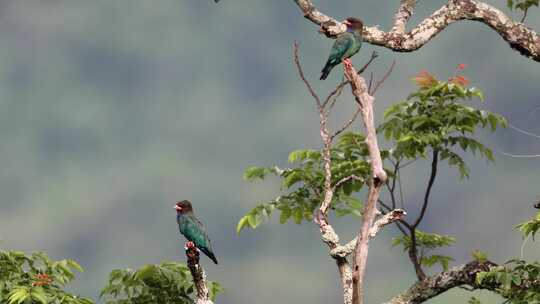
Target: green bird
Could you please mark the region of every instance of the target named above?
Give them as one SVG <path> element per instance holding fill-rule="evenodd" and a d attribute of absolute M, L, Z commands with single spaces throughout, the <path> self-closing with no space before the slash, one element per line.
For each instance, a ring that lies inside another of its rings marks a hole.
<path fill-rule="evenodd" d="M 190 247 L 189 242 L 193 242 L 194 246 L 204 253 L 216 264 L 218 263 L 213 251 L 210 241 L 204 226 L 194 213 L 191 203 L 187 199 L 176 203 L 174 207 L 177 212 L 177 221 L 180 233 L 185 236 L 188 241 L 188 245 L 185 247 Z"/>
<path fill-rule="evenodd" d="M 335 66 L 342 62 L 346 65 L 351 65 L 350 58 L 360 50 L 362 42 L 362 38 L 363 24 L 361 20 L 353 17 L 349 17 L 343 22 L 347 27 L 346 31 L 338 35 L 333 45 L 328 59 L 321 73 L 322 73 L 320 80 L 324 80 Z"/>

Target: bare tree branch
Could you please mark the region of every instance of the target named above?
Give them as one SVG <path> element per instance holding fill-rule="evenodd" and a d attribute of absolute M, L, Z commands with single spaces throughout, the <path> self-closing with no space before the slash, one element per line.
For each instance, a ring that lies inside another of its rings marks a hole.
<path fill-rule="evenodd" d="M 410 31 L 402 34 L 398 30 L 407 23 L 408 14 L 399 14 L 400 18 L 397 22 L 396 31 L 385 32 L 375 27 L 365 27 L 364 32 L 364 41 L 374 45 L 382 46 L 397 52 L 412 52 L 423 46 L 452 23 L 463 20 L 477 21 L 485 24 L 498 33 L 511 47 L 532 60 L 540 62 L 540 35 L 522 23 L 513 20 L 497 8 L 482 2 L 474 0 L 449 0 L 445 5 L 425 19 Z M 320 32 L 329 37 L 334 37 L 346 29 L 345 25 L 326 15 L 317 10 L 310 0 L 294 0 L 306 18 L 321 27 Z M 410 5 L 406 8 L 415 7 Z"/>
<path fill-rule="evenodd" d="M 200 257 L 198 249 L 193 245 L 186 246 L 187 265 L 190 270 L 196 290 L 196 297 L 195 304 L 213 304 L 209 296 L 209 291 L 206 282 L 206 277 L 203 269 L 199 262 L 199 257 Z"/>
<path fill-rule="evenodd" d="M 294 61 L 298 70 L 299 75 L 302 80 L 306 86 L 309 92 L 315 100 L 318 107 L 319 108 L 321 108 L 321 102 L 319 97 L 315 92 L 311 85 L 307 80 L 305 77 L 303 70 L 300 63 L 298 54 L 299 44 L 296 40 L 294 43 Z"/>
<path fill-rule="evenodd" d="M 358 105 L 357 109 L 353 115 L 353 117 L 346 122 L 341 128 L 332 134 L 331 138 L 333 139 L 338 136 L 344 131 L 349 128 L 352 124 L 357 118 L 360 112 L 361 112 L 361 109 Z"/>
<path fill-rule="evenodd" d="M 476 276 L 479 272 L 488 271 L 493 267 L 497 265 L 489 261 L 483 262 L 473 261 L 461 266 L 455 267 L 449 270 L 427 278 L 423 281 L 417 282 L 407 290 L 385 303 L 383 304 L 415 304 L 424 302 L 437 296 L 455 287 L 464 286 L 470 286 L 475 289 L 486 289 L 495 290 L 496 286 L 483 285 L 479 286 L 475 283 Z"/>
<path fill-rule="evenodd" d="M 374 238 L 379 231 L 385 226 L 391 223 L 396 222 L 402 219 L 406 214 L 405 210 L 400 209 L 396 209 L 387 213 L 379 219 L 374 223 L 370 230 L 369 235 L 370 238 Z"/>
<path fill-rule="evenodd" d="M 539 138 L 540 140 L 540 135 L 534 133 L 521 129 L 510 123 L 508 123 L 508 126 L 516 131 L 525 135 L 527 135 L 532 137 Z"/>
<path fill-rule="evenodd" d="M 323 148 L 322 155 L 324 171 L 324 198 L 319 209 L 315 212 L 313 221 L 319 226 L 322 241 L 332 250 L 340 246 L 338 235 L 330 224 L 327 218 L 327 213 L 331 205 L 334 194 L 334 188 L 331 183 L 332 178 L 331 165 L 331 148 L 333 139 L 330 135 L 327 125 L 327 115 L 325 108 L 329 99 L 321 104 L 319 97 L 314 91 L 311 85 L 304 76 L 298 54 L 299 47 L 297 41 L 294 44 L 294 61 L 301 79 L 305 84 L 313 98 L 315 99 L 319 113 L 320 123 L 320 135 L 323 142 Z M 344 304 L 352 304 L 352 272 L 348 260 L 344 257 L 333 256 L 338 267 L 343 290 Z"/>
<path fill-rule="evenodd" d="M 340 94 L 341 94 L 342 89 L 347 83 L 348 85 L 348 81 L 342 81 L 328 96 L 323 104 L 324 105 L 326 105 L 332 97 L 336 96 L 336 98 Z M 367 63 L 359 70 L 358 69 L 358 74 L 362 74 L 369 66 L 378 56 L 378 53 L 375 51 L 373 51 Z M 330 110 L 332 108 L 334 103 L 336 99 L 335 98 L 334 100 L 330 106 Z"/>
<path fill-rule="evenodd" d="M 392 64 L 384 76 L 379 80 L 377 82 L 372 90 L 371 89 L 371 83 L 370 86 L 370 95 L 374 95 L 382 84 L 385 82 L 392 72 L 395 66 L 395 59 Z"/>
<path fill-rule="evenodd" d="M 353 180 L 363 181 L 363 179 L 355 175 L 350 175 L 340 180 L 335 184 L 333 188 L 334 190 L 342 184 L 348 181 Z"/>
<path fill-rule="evenodd" d="M 394 17 L 394 24 L 390 32 L 397 34 L 405 34 L 406 26 L 409 20 L 413 13 L 417 0 L 401 0 L 400 5 Z"/>
<path fill-rule="evenodd" d="M 438 160 L 439 151 L 438 150 L 434 150 L 432 154 L 432 160 L 430 177 L 428 181 L 428 185 L 424 196 L 424 200 L 420 214 L 412 226 L 414 228 L 418 227 L 424 216 L 429 202 L 429 199 L 431 191 L 433 185 L 437 174 Z"/>
<path fill-rule="evenodd" d="M 361 109 L 364 127 L 366 131 L 366 143 L 371 163 L 371 181 L 369 186 L 367 202 L 364 208 L 362 225 L 358 235 L 358 240 L 356 244 L 354 259 L 353 278 L 353 304 L 363 304 L 363 281 L 366 269 L 369 245 L 369 238 L 373 223 L 378 212 L 376 206 L 380 194 L 381 186 L 387 181 L 387 175 L 383 168 L 381 155 L 377 140 L 373 114 L 373 108 L 374 100 L 373 96 L 369 95 L 367 86 L 365 80 L 361 78 L 352 66 L 345 66 L 345 76 L 350 83 L 353 96 Z"/>
<path fill-rule="evenodd" d="M 330 113 L 334 107 L 337 101 L 341 95 L 343 91 L 344 85 L 339 84 L 335 89 L 334 91 L 330 93 L 324 103 L 322 103 L 326 106 L 330 102 L 329 107 L 328 105 L 327 115 L 330 115 Z M 347 83 L 345 82 L 341 82 L 345 84 Z"/>
<path fill-rule="evenodd" d="M 419 281 L 426 279 L 426 275 L 422 268 L 421 263 L 421 257 L 418 256 L 418 252 L 416 234 L 416 229 L 424 217 L 429 201 L 431 190 L 437 174 L 438 158 L 439 151 L 434 149 L 433 153 L 433 157 L 431 167 L 431 171 L 421 210 L 419 215 L 412 225 L 408 227 L 410 232 L 411 245 L 408 252 L 410 259 L 414 266 L 416 275 Z"/>
<path fill-rule="evenodd" d="M 540 157 L 540 154 L 514 154 L 503 152 L 499 152 L 502 154 L 506 156 L 508 156 L 514 158 L 536 158 Z"/>
<path fill-rule="evenodd" d="M 523 15 L 520 21 L 522 23 L 524 22 L 527 16 L 528 9 L 527 7 L 524 11 Z"/>
<path fill-rule="evenodd" d="M 397 209 L 391 211 L 387 213 L 375 222 L 370 231 L 369 236 L 370 239 L 374 238 L 379 231 L 385 226 L 392 223 L 401 220 L 406 214 L 405 210 Z M 343 246 L 339 246 L 335 248 L 330 251 L 330 255 L 333 257 L 337 257 L 344 258 L 351 254 L 354 250 L 356 246 L 358 239 L 356 236 L 355 238 Z"/>

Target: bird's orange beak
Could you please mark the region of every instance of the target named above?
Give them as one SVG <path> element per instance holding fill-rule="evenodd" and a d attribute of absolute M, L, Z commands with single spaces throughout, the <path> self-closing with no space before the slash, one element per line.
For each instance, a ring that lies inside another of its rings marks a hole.
<path fill-rule="evenodd" d="M 174 208 L 175 209 L 178 211 L 181 211 L 182 209 L 183 208 L 177 205 L 175 205 Z"/>

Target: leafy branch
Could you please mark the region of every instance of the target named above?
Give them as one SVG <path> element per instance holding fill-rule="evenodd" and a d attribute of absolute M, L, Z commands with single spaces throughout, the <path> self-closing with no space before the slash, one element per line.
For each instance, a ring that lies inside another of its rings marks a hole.
<path fill-rule="evenodd" d="M 101 293 L 101 297 L 105 299 L 107 304 L 145 304 L 158 303 L 181 304 L 190 304 L 194 303 L 195 293 L 195 288 L 189 268 L 185 264 L 165 261 L 159 264 L 151 264 L 145 265 L 136 270 L 128 269 L 118 269 L 114 270 L 110 273 L 108 281 Z M 223 291 L 222 287 L 216 282 L 210 282 L 209 287 L 211 298 L 213 301 L 218 293 Z"/>
<path fill-rule="evenodd" d="M 0 251 L 0 303 L 15 304 L 27 303 L 56 304 L 92 304 L 93 302 L 89 299 L 80 297 L 62 290 L 64 287 L 75 278 L 74 270 L 82 272 L 83 270 L 79 264 L 72 260 L 66 260 L 53 261 L 44 252 L 34 252 L 30 256 L 18 251 Z"/>

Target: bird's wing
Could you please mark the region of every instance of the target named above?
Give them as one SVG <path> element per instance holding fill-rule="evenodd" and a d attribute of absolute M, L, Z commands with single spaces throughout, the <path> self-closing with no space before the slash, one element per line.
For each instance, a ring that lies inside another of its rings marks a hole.
<path fill-rule="evenodd" d="M 338 36 L 335 41 L 330 52 L 329 61 L 334 60 L 341 61 L 349 48 L 352 46 L 354 38 L 352 34 L 348 32 L 346 32 L 339 35 Z"/>
<path fill-rule="evenodd" d="M 196 245 L 203 246 L 211 248 L 211 244 L 204 225 L 197 217 L 193 215 L 194 216 L 189 216 L 189 220 L 187 221 L 189 226 L 186 230 L 187 234 L 186 237 L 196 243 Z"/>

